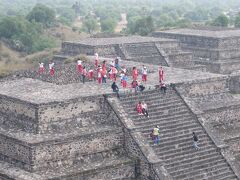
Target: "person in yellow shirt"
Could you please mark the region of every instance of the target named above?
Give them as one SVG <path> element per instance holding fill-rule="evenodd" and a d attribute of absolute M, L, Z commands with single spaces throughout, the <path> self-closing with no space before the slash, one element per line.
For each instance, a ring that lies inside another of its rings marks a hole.
<path fill-rule="evenodd" d="M 153 133 L 152 131 L 153 135 L 154 145 L 158 145 L 160 141 L 159 134 L 159 130 L 160 132 L 159 127 L 160 126 L 155 126 L 157 127 L 153 128 Z"/>

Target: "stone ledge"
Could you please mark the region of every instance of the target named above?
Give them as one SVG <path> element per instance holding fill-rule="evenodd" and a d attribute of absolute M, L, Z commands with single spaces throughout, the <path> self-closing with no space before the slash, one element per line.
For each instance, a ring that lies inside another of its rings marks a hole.
<path fill-rule="evenodd" d="M 46 179 L 37 174 L 33 173 L 30 173 L 19 168 L 15 167 L 12 165 L 8 163 L 0 161 L 0 180 L 2 175 L 3 176 L 10 178 L 8 179 L 21 180 L 46 180 Z"/>
<path fill-rule="evenodd" d="M 8 138 L 16 140 L 18 142 L 23 144 L 27 146 L 31 146 L 49 143 L 54 142 L 56 143 L 57 142 L 65 141 L 69 139 L 73 139 L 73 138 L 85 136 L 97 134 L 101 132 L 121 132 L 121 128 L 116 126 L 117 127 L 112 126 L 108 126 L 104 125 L 106 126 L 97 126 L 90 128 L 92 127 L 87 127 L 80 130 L 75 131 L 70 133 L 48 134 L 33 134 L 21 131 L 17 132 L 14 130 L 6 131 L 8 130 L 2 129 L 0 126 L 0 135 L 4 136 Z"/>
<path fill-rule="evenodd" d="M 131 178 L 135 176 L 134 172 L 135 162 L 130 159 L 124 156 L 120 156 L 116 158 L 108 158 L 104 161 L 92 163 L 92 162 L 88 164 L 88 163 L 78 165 L 71 167 L 66 167 L 62 169 L 56 169 L 51 171 L 51 170 L 41 172 L 41 171 L 33 173 L 30 173 L 14 166 L 8 163 L 0 161 L 0 177 L 3 176 L 18 180 L 43 180 L 60 178 L 63 179 L 67 179 L 75 176 L 80 177 L 85 176 L 92 175 L 95 173 L 103 173 L 105 169 L 106 170 L 111 170 L 116 172 L 118 168 L 118 170 L 123 169 L 127 170 L 128 168 L 128 172 L 123 172 L 117 175 L 127 176 L 128 174 Z M 115 173 L 111 175 L 115 177 Z"/>

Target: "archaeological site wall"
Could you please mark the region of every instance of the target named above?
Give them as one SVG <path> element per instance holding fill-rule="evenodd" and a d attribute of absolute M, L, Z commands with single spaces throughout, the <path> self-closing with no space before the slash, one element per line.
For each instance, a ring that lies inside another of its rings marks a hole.
<path fill-rule="evenodd" d="M 0 144 L 0 160 L 13 164 L 15 168 L 19 168 L 23 171 L 29 172 L 35 175 L 39 175 L 43 178 L 49 179 L 57 177 L 61 177 L 61 179 L 73 179 L 82 177 L 99 179 L 111 179 L 115 177 L 135 177 L 135 161 L 128 158 L 124 145 L 124 133 L 114 112 L 110 111 L 110 107 L 106 104 L 104 96 L 96 96 L 73 99 L 66 101 L 35 104 L 14 99 L 10 97 L 1 96 L 1 105 Z M 101 166 L 95 166 L 99 162 Z M 27 175 L 25 179 L 29 179 Z M 83 169 L 89 169 L 88 171 Z"/>

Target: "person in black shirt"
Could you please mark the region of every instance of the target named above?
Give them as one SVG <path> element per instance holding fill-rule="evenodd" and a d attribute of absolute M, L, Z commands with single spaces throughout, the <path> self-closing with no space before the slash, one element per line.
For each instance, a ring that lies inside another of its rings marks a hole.
<path fill-rule="evenodd" d="M 116 83 L 117 82 L 113 82 L 111 86 L 111 87 L 114 93 L 115 92 L 116 93 L 118 98 L 120 98 L 119 93 L 119 89 Z"/>
<path fill-rule="evenodd" d="M 199 150 L 200 149 L 198 145 L 198 141 L 199 141 L 198 137 L 194 131 L 193 133 L 193 147 L 197 150 Z"/>
<path fill-rule="evenodd" d="M 138 86 L 140 92 L 144 91 L 145 87 L 142 83 Z"/>

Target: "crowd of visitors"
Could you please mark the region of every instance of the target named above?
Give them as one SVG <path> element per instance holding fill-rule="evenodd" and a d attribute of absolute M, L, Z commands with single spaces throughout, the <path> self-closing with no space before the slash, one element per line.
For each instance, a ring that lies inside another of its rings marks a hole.
<path fill-rule="evenodd" d="M 103 84 L 107 83 L 108 80 L 111 80 L 117 87 L 117 80 L 119 76 L 122 89 L 124 90 L 128 88 L 134 89 L 135 92 L 141 92 L 145 90 L 145 85 L 147 81 L 148 73 L 148 68 L 144 65 L 143 65 L 141 70 L 140 70 L 136 67 L 132 67 L 131 71 L 130 69 L 127 70 L 126 66 L 121 66 L 119 57 L 117 58 L 107 65 L 106 61 L 101 62 L 99 61 L 99 57 L 97 53 L 95 53 L 93 66 L 89 66 L 89 64 L 86 64 L 80 59 L 77 60 L 77 67 L 76 69 L 82 82 L 85 83 L 87 78 L 88 81 L 94 81 L 94 80 L 99 84 Z M 164 80 L 164 72 L 162 67 L 159 67 L 159 77 L 160 87 L 161 91 L 166 92 L 166 86 L 163 80 Z M 54 62 L 49 62 L 49 74 L 52 76 L 56 75 L 55 74 L 55 70 L 54 66 L 55 66 Z M 43 74 L 46 70 L 43 62 L 39 62 L 39 69 L 38 73 Z M 139 80 L 139 75 L 141 75 L 141 80 Z"/>
<path fill-rule="evenodd" d="M 112 86 L 111 84 L 112 91 L 116 93 L 117 97 L 120 98 L 119 93 L 119 88 L 117 84 L 117 79 L 119 77 L 122 88 L 125 89 L 129 87 L 133 89 L 135 93 L 144 91 L 145 87 L 144 84 L 146 84 L 148 75 L 148 69 L 144 64 L 140 72 L 136 67 L 132 67 L 131 72 L 128 72 L 126 66 L 121 66 L 119 59 L 118 57 L 107 66 L 106 60 L 100 63 L 98 54 L 96 52 L 94 60 L 94 68 L 88 67 L 88 69 L 84 66 L 82 61 L 79 58 L 77 61 L 77 70 L 81 78 L 81 80 L 84 84 L 86 82 L 86 78 L 90 81 L 96 80 L 98 84 L 103 84 L 107 83 L 107 79 L 112 81 Z M 148 106 L 146 102 L 142 101 L 143 102 L 139 101 L 136 106 L 136 110 L 139 115 L 143 115 L 147 118 L 149 118 Z M 156 125 L 152 130 L 150 134 L 154 145 L 158 145 L 160 142 L 160 127 Z M 162 67 L 159 67 L 158 71 L 159 75 L 160 90 L 165 94 L 167 90 L 166 84 L 164 82 L 164 71 Z M 193 134 L 193 147 L 197 150 L 199 150 L 198 141 L 198 137 L 194 131 Z M 54 66 L 54 62 L 49 62 L 49 74 L 54 77 L 55 71 Z M 43 62 L 39 62 L 39 69 L 38 73 L 41 74 L 45 72 L 46 70 Z M 141 76 L 141 82 L 138 80 L 140 74 Z M 130 79 L 132 79 L 132 83 L 128 83 Z M 128 76 L 131 75 L 131 78 Z"/>

